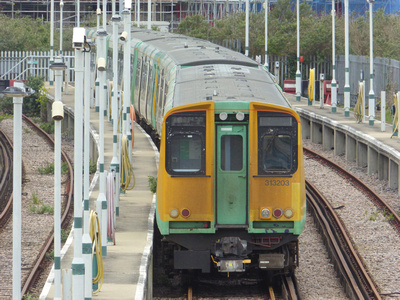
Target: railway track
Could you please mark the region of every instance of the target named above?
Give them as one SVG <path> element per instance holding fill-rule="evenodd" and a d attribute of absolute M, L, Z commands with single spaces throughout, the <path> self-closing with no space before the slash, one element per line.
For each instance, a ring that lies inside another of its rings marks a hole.
<path fill-rule="evenodd" d="M 54 230 L 52 230 L 45 239 L 39 252 L 35 258 L 34 263 L 30 266 L 24 266 L 24 268 L 29 269 L 29 273 L 22 278 L 22 295 L 29 293 L 37 281 L 41 273 L 44 269 L 46 265 L 46 254 L 50 252 L 54 241 Z M 66 230 L 70 223 L 72 218 L 73 190 L 73 167 L 71 162 L 67 155 L 62 151 L 62 161 L 67 163 L 68 167 L 67 180 L 63 185 L 65 188 L 64 199 L 63 203 L 61 221 L 61 228 Z M 23 123 L 47 143 L 50 148 L 54 148 L 54 140 L 45 132 L 34 123 L 30 118 L 23 116 Z M 1 214 L 0 222 L 3 226 L 7 223 L 12 212 L 12 193 L 6 201 L 5 208 Z M 8 235 L 9 233 L 3 233 Z"/>
<path fill-rule="evenodd" d="M 335 263 L 336 270 L 348 295 L 352 299 L 381 299 L 379 292 L 363 264 L 352 244 L 351 239 L 348 235 L 345 227 L 342 223 L 327 199 L 309 182 L 306 182 L 307 201 L 312 213 L 317 221 L 319 227 L 323 233 L 323 236 L 326 240 L 326 244 L 331 257 Z M 345 178 L 353 183 L 370 197 L 374 199 L 374 203 L 378 203 L 383 206 L 386 203 L 360 181 L 341 167 L 312 151 L 304 148 L 304 152 L 307 157 L 319 160 L 338 172 Z M 390 209 L 389 205 L 385 205 L 386 209 Z"/>
<path fill-rule="evenodd" d="M 11 207 L 12 205 L 12 170 L 12 156 L 13 150 L 12 143 L 4 133 L 3 131 L 0 131 L 0 138 L 1 168 L 0 191 L 0 231 L 8 220 L 11 215 L 12 211 Z"/>

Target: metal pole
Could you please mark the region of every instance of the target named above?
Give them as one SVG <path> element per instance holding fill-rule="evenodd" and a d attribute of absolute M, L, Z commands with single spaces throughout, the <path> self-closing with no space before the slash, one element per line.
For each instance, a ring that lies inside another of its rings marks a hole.
<path fill-rule="evenodd" d="M 268 22 L 269 4 L 269 0 L 265 0 L 265 53 L 264 66 L 265 66 L 268 71 L 269 69 L 268 52 Z"/>
<path fill-rule="evenodd" d="M 119 207 L 120 185 L 120 163 L 118 157 L 118 96 L 119 92 L 118 87 L 119 87 L 118 78 L 118 25 L 121 20 L 121 16 L 117 15 L 112 17 L 113 25 L 113 81 L 112 104 L 113 133 L 113 157 L 111 162 L 110 171 L 114 173 L 116 183 L 115 186 L 115 195 L 116 199 L 115 204 L 115 210 L 116 216 L 119 216 Z"/>
<path fill-rule="evenodd" d="M 331 92 L 331 111 L 332 113 L 336 113 L 337 107 L 337 91 L 336 72 L 336 68 L 335 47 L 335 19 L 336 15 L 335 6 L 335 0 L 332 0 L 332 71 Z"/>
<path fill-rule="evenodd" d="M 349 0 L 345 0 L 345 75 L 344 96 L 344 109 L 345 107 L 344 116 L 349 118 L 350 114 L 350 94 L 349 73 Z"/>
<path fill-rule="evenodd" d="M 386 128 L 386 93 L 385 91 L 381 91 L 381 131 L 384 132 L 385 132 Z"/>
<path fill-rule="evenodd" d="M 103 0 L 103 12 L 102 10 L 103 21 L 102 25 L 105 30 L 107 25 L 106 23 L 108 21 L 106 20 L 107 6 L 107 0 Z"/>
<path fill-rule="evenodd" d="M 82 176 L 82 161 L 83 145 L 82 132 L 83 122 L 82 118 L 83 104 L 83 94 L 84 68 L 83 49 L 75 48 L 75 106 L 74 127 L 74 190 L 74 257 L 72 262 L 73 284 L 73 299 L 84 299 L 84 285 L 85 273 L 84 262 L 82 256 Z M 81 28 L 73 28 L 76 29 L 85 29 Z"/>
<path fill-rule="evenodd" d="M 249 54 L 249 11 L 250 7 L 249 0 L 246 0 L 246 16 L 245 39 L 245 55 L 248 56 Z"/>
<path fill-rule="evenodd" d="M 151 0 L 148 0 L 148 18 L 147 29 L 151 29 Z"/>
<path fill-rule="evenodd" d="M 103 210 L 107 209 L 106 194 L 106 179 L 104 169 L 104 119 L 105 111 L 104 107 L 105 101 L 105 93 L 104 88 L 106 79 L 105 68 L 105 47 L 104 49 L 105 37 L 107 36 L 107 32 L 101 27 L 97 33 L 101 47 L 98 52 L 100 56 L 97 61 L 99 73 L 100 82 L 99 101 L 99 157 L 100 179 L 100 186 L 99 193 L 98 197 L 96 201 L 96 209 L 98 216 L 101 221 L 102 227 L 101 225 L 102 249 L 102 255 L 107 257 L 107 239 L 103 239 L 103 231 L 107 231 L 107 227 L 103 227 Z"/>
<path fill-rule="evenodd" d="M 13 97 L 14 116 L 13 147 L 14 147 L 13 154 L 13 299 L 17 300 L 21 299 L 21 241 L 22 229 L 21 202 L 22 180 L 22 111 L 23 97 Z"/>
<path fill-rule="evenodd" d="M 62 72 L 66 69 L 66 65 L 62 61 L 60 57 L 55 59 L 55 63 L 49 67 L 55 71 L 55 101 L 53 102 L 52 113 L 52 117 L 54 121 L 54 134 L 55 138 L 54 155 L 54 254 L 55 298 L 53 299 L 62 299 L 61 294 L 61 216 L 61 136 L 62 120 L 64 116 L 62 100 L 61 99 L 62 95 L 61 91 L 62 87 Z"/>
<path fill-rule="evenodd" d="M 374 74 L 373 65 L 373 2 L 376 0 L 368 0 L 369 4 L 370 20 L 370 81 L 369 102 L 369 126 L 374 126 L 375 110 L 375 96 L 373 86 L 373 78 Z"/>
<path fill-rule="evenodd" d="M 97 7 L 96 11 L 97 19 L 97 31 L 99 30 L 100 26 L 100 17 L 101 13 L 100 4 L 100 0 L 97 0 Z"/>
<path fill-rule="evenodd" d="M 54 63 L 54 0 L 51 0 L 51 4 L 50 11 L 51 9 L 50 16 L 50 59 L 49 63 L 50 65 Z M 54 84 L 54 74 L 52 70 L 50 70 L 49 73 L 50 79 L 49 77 L 49 82 L 50 86 L 53 86 Z"/>
<path fill-rule="evenodd" d="M 300 6 L 299 0 L 297 0 L 296 4 L 297 10 L 297 61 L 296 80 L 296 101 L 300 101 L 301 99 L 301 81 L 300 62 L 300 9 L 299 4 Z"/>
<path fill-rule="evenodd" d="M 124 45 L 123 68 L 123 76 L 124 80 L 123 87 L 124 95 L 123 126 L 123 133 L 128 139 L 130 145 L 132 137 L 129 131 L 129 122 L 128 118 L 130 118 L 130 101 L 131 97 L 130 84 L 131 80 L 130 67 L 130 53 L 131 48 L 130 43 L 131 39 L 130 20 L 130 10 L 126 8 L 123 12 L 124 16 L 124 31 L 127 32 L 127 37 Z"/>
<path fill-rule="evenodd" d="M 77 22 L 76 27 L 80 27 L 80 0 L 77 0 L 76 4 L 77 6 L 77 14 L 76 12 L 77 18 Z"/>
<path fill-rule="evenodd" d="M 138 21 L 137 27 L 140 28 L 140 0 L 138 0 L 138 4 L 137 15 L 137 23 Z M 125 5 L 127 4 L 126 2 Z"/>
<path fill-rule="evenodd" d="M 63 10 L 64 2 L 62 1 L 60 1 L 60 51 L 59 55 L 62 56 L 63 52 L 63 44 L 62 46 L 63 40 Z"/>
<path fill-rule="evenodd" d="M 85 265 L 85 284 L 84 291 L 86 300 L 92 299 L 92 242 L 89 233 L 89 219 L 90 215 L 89 206 L 89 192 L 90 182 L 89 178 L 90 158 L 90 91 L 90 51 L 85 51 L 84 58 L 84 98 L 84 219 L 83 223 L 84 227 L 82 241 L 82 248 L 83 258 Z"/>

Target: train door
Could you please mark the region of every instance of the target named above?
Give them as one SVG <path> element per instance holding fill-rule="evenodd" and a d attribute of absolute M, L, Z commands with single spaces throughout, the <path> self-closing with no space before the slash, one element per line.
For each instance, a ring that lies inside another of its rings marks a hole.
<path fill-rule="evenodd" d="M 216 170 L 216 206 L 217 210 L 216 215 L 217 225 L 247 225 L 247 206 L 248 208 L 247 189 L 247 125 L 217 125 L 216 129 L 217 133 Z"/>

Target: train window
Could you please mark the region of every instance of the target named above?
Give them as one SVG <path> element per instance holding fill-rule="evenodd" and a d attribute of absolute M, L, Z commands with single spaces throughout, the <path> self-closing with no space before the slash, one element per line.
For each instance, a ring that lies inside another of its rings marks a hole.
<path fill-rule="evenodd" d="M 203 175 L 205 174 L 205 147 L 206 117 L 205 112 L 186 112 L 182 113 L 176 113 L 169 116 L 166 121 L 166 169 L 169 174 L 174 175 L 186 175 L 190 176 Z"/>
<path fill-rule="evenodd" d="M 297 120 L 292 116 L 284 113 L 258 112 L 258 150 L 259 148 L 258 163 L 259 175 L 275 175 L 273 174 L 288 175 L 293 174 L 297 169 L 297 155 L 298 151 L 297 132 Z"/>
<path fill-rule="evenodd" d="M 291 136 L 287 135 L 275 134 L 277 135 L 263 135 L 261 144 L 262 158 L 262 167 L 265 172 L 283 171 L 286 172 L 292 170 L 292 141 Z"/>
<path fill-rule="evenodd" d="M 223 135 L 221 138 L 221 169 L 225 171 L 238 171 L 242 170 L 243 166 L 243 140 L 242 136 L 238 135 Z"/>

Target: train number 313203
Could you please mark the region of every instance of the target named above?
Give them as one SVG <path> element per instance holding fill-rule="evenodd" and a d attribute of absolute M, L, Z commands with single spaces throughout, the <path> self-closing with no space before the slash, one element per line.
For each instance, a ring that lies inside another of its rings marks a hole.
<path fill-rule="evenodd" d="M 265 180 L 265 186 L 279 186 L 277 187 L 282 186 L 282 187 L 285 186 L 289 186 L 289 180 Z"/>

